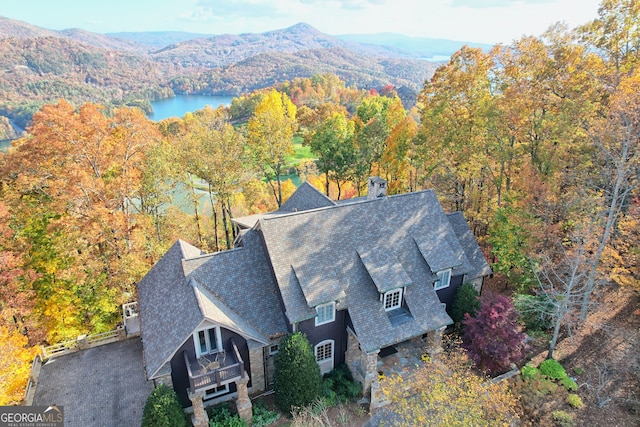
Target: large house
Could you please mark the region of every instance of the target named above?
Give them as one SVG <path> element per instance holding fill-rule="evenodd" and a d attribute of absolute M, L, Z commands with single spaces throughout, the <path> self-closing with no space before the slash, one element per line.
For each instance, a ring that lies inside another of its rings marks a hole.
<path fill-rule="evenodd" d="M 178 241 L 137 285 L 145 365 L 148 378 L 172 386 L 186 407 L 192 405 L 197 413 L 203 401 L 217 401 L 236 397 L 246 402 L 246 393 L 258 393 L 271 387 L 273 375 L 273 357 L 283 336 L 294 331 L 302 331 L 312 343 L 321 372 L 326 373 L 341 363 L 347 363 L 355 378 L 362 383 L 366 394 L 377 377 L 376 364 L 378 353 L 405 341 L 417 338 L 437 339 L 442 330 L 452 322 L 446 310 L 461 283 L 473 283 L 478 289 L 490 269 L 461 212 L 446 215 L 432 190 L 386 197 L 386 182 L 379 178 L 370 178 L 368 197 L 334 202 L 306 182 L 276 212 L 234 219 L 238 234 L 234 249 L 208 255 L 184 241 Z"/>

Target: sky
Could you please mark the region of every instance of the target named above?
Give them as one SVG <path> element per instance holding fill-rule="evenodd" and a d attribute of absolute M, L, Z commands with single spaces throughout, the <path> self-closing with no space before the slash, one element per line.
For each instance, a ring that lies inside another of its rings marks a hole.
<path fill-rule="evenodd" d="M 0 15 L 50 29 L 78 28 L 99 33 L 131 31 L 182 31 L 210 34 L 227 34 L 256 33 L 288 27 L 300 22 L 306 22 L 322 32 L 333 35 L 347 34 L 398 33 L 416 37 L 438 38 L 491 44 L 500 43 L 508 44 L 524 35 L 540 36 L 552 23 L 563 22 L 572 28 L 595 19 L 600 0 L 0 0 Z"/>

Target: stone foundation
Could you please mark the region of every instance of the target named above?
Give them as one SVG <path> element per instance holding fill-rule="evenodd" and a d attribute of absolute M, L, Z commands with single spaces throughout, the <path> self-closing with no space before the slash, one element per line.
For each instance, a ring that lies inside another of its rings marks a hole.
<path fill-rule="evenodd" d="M 379 350 L 369 353 L 362 351 L 356 338 L 350 331 L 348 334 L 346 355 L 345 356 L 347 364 L 355 381 L 358 381 L 362 386 L 364 396 L 370 396 L 372 384 L 377 381 L 378 377 L 377 366 L 377 362 Z"/>
<path fill-rule="evenodd" d="M 251 374 L 251 384 L 252 382 L 251 390 L 252 394 L 260 393 L 265 390 L 264 350 L 261 346 L 260 348 L 250 349 L 249 352 L 249 359 Z"/>
<path fill-rule="evenodd" d="M 249 381 L 249 377 L 245 372 L 242 378 L 236 381 L 237 392 L 236 407 L 237 412 L 240 418 L 244 420 L 250 427 L 252 418 L 252 405 L 251 401 L 248 396 L 247 385 Z"/>
<path fill-rule="evenodd" d="M 160 385 L 164 385 L 172 389 L 174 389 L 171 375 L 170 373 L 165 375 L 158 377 L 153 380 L 154 382 L 155 387 L 159 386 Z"/>
<path fill-rule="evenodd" d="M 200 391 L 195 393 L 189 391 L 188 396 L 192 403 L 193 414 L 191 416 L 192 425 L 195 427 L 208 427 L 209 423 L 208 415 L 205 410 L 203 401 L 204 395 L 204 391 Z"/>

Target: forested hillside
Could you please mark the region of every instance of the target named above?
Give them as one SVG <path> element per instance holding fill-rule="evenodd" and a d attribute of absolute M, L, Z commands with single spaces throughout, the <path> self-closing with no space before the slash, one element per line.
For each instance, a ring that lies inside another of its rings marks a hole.
<path fill-rule="evenodd" d="M 334 72 L 351 85 L 369 88 L 379 88 L 391 84 L 397 87 L 407 86 L 411 92 L 417 93 L 425 79 L 433 74 L 435 64 L 420 60 L 404 59 L 397 49 L 345 41 L 322 33 L 307 24 L 298 24 L 289 28 L 259 34 L 223 35 L 191 39 L 159 48 L 112 36 L 93 33 L 77 29 L 52 31 L 22 22 L 0 17 L 0 71 L 3 77 L 0 86 L 0 117 L 6 117 L 21 128 L 25 128 L 34 113 L 44 104 L 65 99 L 78 106 L 85 102 L 101 103 L 108 107 L 137 106 L 149 113 L 151 106 L 149 101 L 173 96 L 175 92 L 183 94 L 211 94 L 236 95 L 267 87 L 298 77 L 309 77 L 317 73 Z M 1 132 L 0 139 L 10 139 L 12 132 Z M 408 107 L 416 100 L 408 98 Z M 151 40 L 157 43 L 157 36 Z"/>
<path fill-rule="evenodd" d="M 368 176 L 377 175 L 388 180 L 390 195 L 432 187 L 447 211 L 462 211 L 495 271 L 515 292 L 514 299 L 537 300 L 530 310 L 546 315 L 549 323 L 539 333 L 548 338 L 550 354 L 563 332 L 583 327 L 604 286 L 640 287 L 640 48 L 640 16 L 622 0 L 603 2 L 598 19 L 574 30 L 558 25 L 539 37 L 525 37 L 489 51 L 464 46 L 423 85 L 416 108 L 407 111 L 391 85 L 372 91 L 345 83 L 342 69 L 305 78 L 278 72 L 304 67 L 290 58 L 317 55 L 313 63 L 332 64 L 333 50 L 264 55 L 246 60 L 242 67 L 274 73 L 273 80 L 249 80 L 274 87 L 239 95 L 229 108 L 207 109 L 155 123 L 147 120 L 140 110 L 131 108 L 107 109 L 98 102 L 75 106 L 64 100 L 36 111 L 27 134 L 6 153 L 0 153 L 0 337 L 0 369 L 16 369 L 5 360 L 22 360 L 22 373 L 34 346 L 110 329 L 119 322 L 120 304 L 135 300 L 135 284 L 178 237 L 210 252 L 230 248 L 235 237 L 230 218 L 276 209 L 295 189 L 287 174 L 296 173 L 336 200 L 362 195 Z M 61 47 L 64 61 L 25 64 L 7 75 L 18 77 L 59 72 L 78 76 L 91 71 L 91 61 L 116 61 L 125 68 L 132 57 L 88 54 L 84 63 L 65 49 L 69 43 L 46 38 L 29 40 L 5 39 L 3 61 L 27 61 L 30 43 Z M 235 64 L 191 80 L 173 79 L 175 90 L 204 91 L 254 78 Z M 26 377 L 18 377 L 0 396 L 0 404 L 18 401 Z M 293 137 L 307 145 L 315 158 L 293 165 Z M 384 84 L 383 78 L 354 68 L 353 75 L 362 86 Z M 624 372 L 620 378 L 638 383 L 638 372 Z M 382 66 L 408 72 L 405 66 L 388 61 Z M 111 88 L 108 76 L 95 76 L 107 88 Z M 311 73 L 313 67 L 295 72 Z"/>

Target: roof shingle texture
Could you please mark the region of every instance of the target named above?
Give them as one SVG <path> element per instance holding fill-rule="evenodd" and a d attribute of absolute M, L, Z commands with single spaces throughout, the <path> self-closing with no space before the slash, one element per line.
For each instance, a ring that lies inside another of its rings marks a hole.
<path fill-rule="evenodd" d="M 345 291 L 348 309 L 361 345 L 368 351 L 390 345 L 450 323 L 450 319 L 442 307 L 432 286 L 435 276 L 419 250 L 415 239 L 437 245 L 446 241 L 450 248 L 445 255 L 450 258 L 443 261 L 451 266 L 469 267 L 464 251 L 433 191 L 423 191 L 312 210 L 262 219 L 260 225 L 289 321 L 298 322 L 305 319 L 300 313 L 309 313 L 310 303 L 303 298 L 308 292 L 300 292 L 292 270 L 304 269 L 313 272 L 315 286 L 323 286 L 321 277 L 337 277 L 338 285 L 331 283 L 332 294 Z M 372 251 L 385 253 L 390 272 L 398 262 L 413 284 L 407 288 L 406 302 L 415 320 L 393 328 L 381 304 L 377 287 L 359 256 L 358 252 Z"/>

